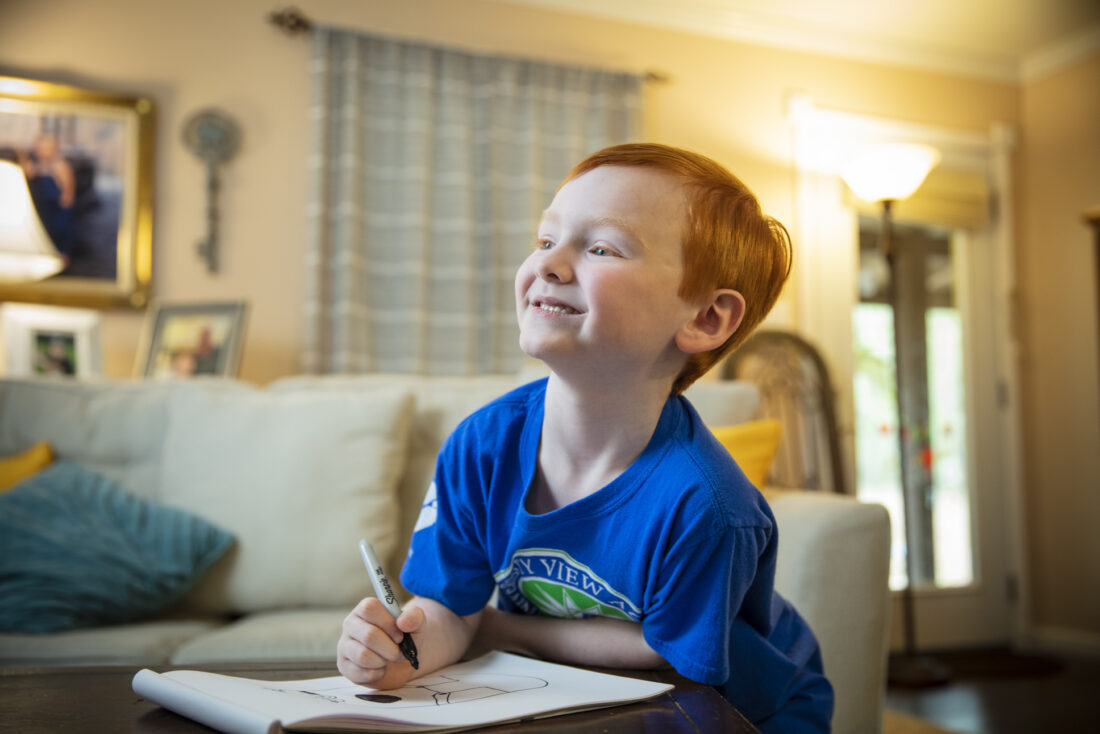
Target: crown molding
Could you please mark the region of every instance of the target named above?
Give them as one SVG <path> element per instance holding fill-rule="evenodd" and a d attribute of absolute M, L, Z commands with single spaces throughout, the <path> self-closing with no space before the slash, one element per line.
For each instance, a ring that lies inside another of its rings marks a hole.
<path fill-rule="evenodd" d="M 1033 82 L 1050 75 L 1066 67 L 1100 52 L 1100 24 L 1088 28 L 1060 42 L 1044 48 L 1025 57 L 1020 66 L 1020 79 L 1024 82 Z"/>
<path fill-rule="evenodd" d="M 728 9 L 708 2 L 671 3 L 666 0 L 604 0 L 595 4 L 589 0 L 497 0 L 506 3 L 538 7 L 547 10 L 694 34 L 802 53 L 874 64 L 895 66 L 934 73 L 1014 85 L 1056 69 L 1081 57 L 1097 46 L 1096 29 L 1042 50 L 1022 61 L 1016 57 L 945 50 L 909 43 L 882 40 L 863 34 L 835 32 L 824 33 L 809 24 L 769 21 L 757 15 Z"/>

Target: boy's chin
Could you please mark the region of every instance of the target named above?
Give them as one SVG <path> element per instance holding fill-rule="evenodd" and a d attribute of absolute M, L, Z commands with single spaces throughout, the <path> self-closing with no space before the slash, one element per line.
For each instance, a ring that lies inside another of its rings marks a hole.
<path fill-rule="evenodd" d="M 526 341 L 521 338 L 520 343 L 521 351 L 530 359 L 545 363 L 548 359 L 553 359 L 556 350 L 551 346 L 546 344 L 541 340 L 534 342 Z"/>
<path fill-rule="evenodd" d="M 538 361 L 555 372 L 562 368 L 568 368 L 569 365 L 577 360 L 578 353 L 575 345 L 565 343 L 564 340 L 558 340 L 542 338 L 535 339 L 531 338 L 525 339 L 521 336 L 519 347 L 529 359 Z"/>

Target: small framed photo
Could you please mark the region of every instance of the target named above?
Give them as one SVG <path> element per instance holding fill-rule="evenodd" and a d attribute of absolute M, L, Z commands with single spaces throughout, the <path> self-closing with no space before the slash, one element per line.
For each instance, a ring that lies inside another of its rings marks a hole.
<path fill-rule="evenodd" d="M 101 348 L 99 330 L 100 318 L 98 312 L 90 310 L 8 303 L 0 307 L 0 326 L 4 339 L 6 375 L 12 377 L 26 377 L 30 376 L 84 378 L 101 375 Z"/>
<path fill-rule="evenodd" d="M 138 376 L 163 379 L 168 378 L 186 378 L 203 375 L 233 377 L 237 375 L 241 355 L 246 312 L 246 302 L 156 304 L 147 317 L 143 342 L 136 371 Z"/>

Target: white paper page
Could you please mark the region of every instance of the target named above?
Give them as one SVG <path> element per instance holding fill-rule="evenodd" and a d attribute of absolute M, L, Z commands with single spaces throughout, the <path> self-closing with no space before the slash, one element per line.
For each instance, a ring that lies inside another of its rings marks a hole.
<path fill-rule="evenodd" d="M 278 723 L 274 717 L 246 709 L 238 698 L 225 696 L 232 690 L 223 690 L 217 694 L 203 688 L 207 695 L 196 698 L 194 689 L 170 676 L 143 669 L 136 674 L 132 683 L 133 690 L 138 694 L 174 712 L 195 720 L 219 731 L 231 734 L 275 734 L 278 730 Z"/>
<path fill-rule="evenodd" d="M 286 728 L 330 727 L 359 720 L 353 728 L 365 728 L 362 719 L 371 719 L 390 730 L 456 729 L 644 699 L 671 689 L 672 685 L 602 674 L 496 652 L 470 662 L 459 664 L 409 682 L 404 688 L 384 692 L 356 685 L 339 676 L 299 681 L 258 681 L 190 671 L 175 671 L 163 675 L 197 690 L 212 693 L 222 700 L 233 700 L 249 710 L 266 712 Z"/>

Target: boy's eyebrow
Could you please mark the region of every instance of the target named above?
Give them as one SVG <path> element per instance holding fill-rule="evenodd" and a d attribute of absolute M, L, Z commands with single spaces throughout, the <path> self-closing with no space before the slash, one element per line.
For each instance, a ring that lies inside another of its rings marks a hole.
<path fill-rule="evenodd" d="M 594 217 L 585 220 L 585 224 L 590 227 L 606 226 L 621 230 L 638 243 L 644 246 L 645 240 L 631 223 L 620 217 L 606 215 Z M 542 212 L 541 221 L 550 220 L 557 223 L 558 218 L 553 211 L 547 209 Z"/>

